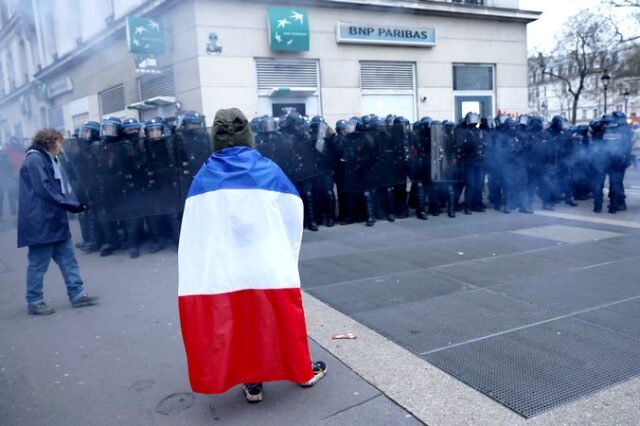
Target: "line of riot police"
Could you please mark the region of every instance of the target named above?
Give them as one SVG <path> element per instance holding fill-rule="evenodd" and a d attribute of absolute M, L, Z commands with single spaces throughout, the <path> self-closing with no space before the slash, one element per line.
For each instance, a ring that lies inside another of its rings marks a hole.
<path fill-rule="evenodd" d="M 609 176 L 611 198 L 608 208 L 610 213 L 626 209 L 623 184 L 624 172 L 631 159 L 631 132 L 623 112 L 606 115 L 587 126 L 568 127 L 566 119 L 557 115 L 547 128 L 542 117 L 525 115 L 515 118 L 503 114 L 491 120 L 470 112 L 457 125 L 447 120 L 441 122 L 425 117 L 411 125 L 405 118 L 392 115 L 382 118 L 372 115 L 339 120 L 333 131 L 319 115 L 307 122 L 295 112 L 277 119 L 265 116 L 252 119 L 252 127 L 256 135 L 256 148 L 265 156 L 276 162 L 297 186 L 305 206 L 305 223 L 308 229 L 316 231 L 320 222 L 332 227 L 337 219 L 344 224 L 360 220 L 371 226 L 381 217 L 390 221 L 409 215 L 409 207 L 415 209 L 416 217 L 426 220 L 429 214 L 439 215 L 444 209 L 449 217 L 455 217 L 457 210 L 469 214 L 486 210 L 483 195 L 486 181 L 488 185 L 488 199 L 495 209 L 507 213 L 517 210 L 522 213 L 532 213 L 535 196 L 541 200 L 543 209 L 552 210 L 558 201 L 575 207 L 575 201 L 594 197 L 594 211 L 602 212 L 604 177 Z"/>
<path fill-rule="evenodd" d="M 74 138 L 65 140 L 62 162 L 68 182 L 78 200 L 92 207 L 79 217 L 83 242 L 78 246 L 86 252 L 99 251 L 101 256 L 107 256 L 119 249 L 128 249 L 131 258 L 139 257 L 141 244 L 146 241 L 150 252 L 158 252 L 168 242 L 177 247 L 179 238 L 181 215 L 192 179 L 212 152 L 210 139 L 206 131 L 204 116 L 195 112 L 189 112 L 179 115 L 175 129 L 159 116 L 143 123 L 131 118 L 123 120 L 111 117 L 100 123 L 88 121 L 79 128 Z"/>

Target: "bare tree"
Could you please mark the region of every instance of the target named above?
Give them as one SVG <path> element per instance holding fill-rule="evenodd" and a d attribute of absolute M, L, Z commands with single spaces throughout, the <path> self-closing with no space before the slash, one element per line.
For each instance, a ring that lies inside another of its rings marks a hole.
<path fill-rule="evenodd" d="M 587 87 L 587 79 L 593 75 L 599 75 L 605 70 L 610 70 L 615 64 L 615 56 L 610 54 L 619 43 L 616 28 L 610 20 L 595 15 L 586 9 L 567 19 L 551 55 L 547 58 L 541 54 L 532 59 L 540 68 L 543 74 L 560 83 L 566 88 L 567 97 L 571 100 L 569 111 L 571 115 L 571 122 L 575 124 L 577 117 L 578 104 Z"/>
<path fill-rule="evenodd" d="M 640 35 L 637 32 L 638 24 L 640 24 L 640 0 L 601 0 L 604 7 L 611 7 L 625 11 L 623 12 L 628 12 L 628 15 L 631 20 L 635 20 L 635 25 L 631 26 L 625 31 L 622 27 L 623 25 L 612 18 L 610 18 L 616 30 L 616 33 L 621 43 L 631 42 L 640 39 Z M 624 34 L 630 30 L 636 32 L 636 34 Z"/>

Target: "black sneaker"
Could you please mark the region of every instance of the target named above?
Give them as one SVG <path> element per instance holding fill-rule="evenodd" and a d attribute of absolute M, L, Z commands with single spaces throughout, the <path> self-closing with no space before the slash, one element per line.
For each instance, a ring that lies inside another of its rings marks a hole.
<path fill-rule="evenodd" d="M 28 314 L 33 315 L 47 315 L 55 313 L 55 309 L 49 306 L 44 302 L 42 302 L 36 305 L 28 305 Z"/>
<path fill-rule="evenodd" d="M 312 379 L 307 382 L 300 384 L 301 387 L 312 387 L 325 376 L 327 372 L 327 368 L 326 364 L 322 361 L 312 362 L 312 368 L 314 376 Z"/>
<path fill-rule="evenodd" d="M 83 296 L 74 302 L 72 302 L 72 308 L 77 308 L 94 305 L 98 303 L 98 298 L 97 296 L 93 296 L 83 295 Z"/>
<path fill-rule="evenodd" d="M 252 403 L 256 403 L 262 401 L 262 383 L 248 383 L 243 385 L 243 391 L 247 402 Z"/>

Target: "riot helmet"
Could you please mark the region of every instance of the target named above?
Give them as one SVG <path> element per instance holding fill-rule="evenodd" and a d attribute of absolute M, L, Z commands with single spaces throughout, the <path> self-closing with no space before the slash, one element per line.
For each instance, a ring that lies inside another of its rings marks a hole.
<path fill-rule="evenodd" d="M 205 128 L 204 117 L 197 112 L 193 111 L 188 111 L 178 117 L 177 128 L 180 132 L 190 131 Z"/>
<path fill-rule="evenodd" d="M 514 118 L 510 117 L 508 117 L 503 124 L 504 127 L 511 131 L 516 129 L 518 125 L 518 123 Z"/>
<path fill-rule="evenodd" d="M 529 124 L 531 118 L 530 115 L 526 114 L 522 114 L 518 119 L 519 125 L 523 128 L 527 128 L 527 127 Z"/>
<path fill-rule="evenodd" d="M 156 117 L 152 119 L 145 122 L 145 133 L 147 138 L 152 139 L 158 139 L 164 136 L 164 120 L 160 117 Z"/>
<path fill-rule="evenodd" d="M 335 129 L 338 134 L 343 135 L 346 133 L 347 133 L 347 129 L 348 125 L 346 120 L 342 119 L 340 120 L 338 120 L 335 125 Z"/>
<path fill-rule="evenodd" d="M 326 123 L 325 119 L 321 116 L 317 115 L 313 117 L 310 122 L 310 127 L 313 128 L 320 126 L 322 123 Z"/>
<path fill-rule="evenodd" d="M 551 124 L 550 128 L 558 132 L 566 130 L 567 126 L 567 121 L 564 116 L 558 115 L 557 115 L 552 118 Z"/>
<path fill-rule="evenodd" d="M 528 127 L 529 131 L 534 132 L 539 132 L 543 130 L 544 125 L 544 121 L 542 117 L 537 116 L 533 116 L 529 118 L 528 123 Z"/>
<path fill-rule="evenodd" d="M 78 131 L 78 138 L 87 142 L 92 142 L 100 139 L 100 124 L 94 121 L 85 121 L 80 127 Z"/>
<path fill-rule="evenodd" d="M 396 117 L 394 114 L 388 114 L 385 119 L 385 125 L 388 126 L 392 126 Z"/>
<path fill-rule="evenodd" d="M 122 135 L 122 123 L 120 119 L 116 117 L 109 117 L 104 120 L 103 121 L 101 126 L 100 135 L 103 139 L 108 140 L 112 140 L 119 139 Z"/>
<path fill-rule="evenodd" d="M 140 134 L 143 127 L 143 123 L 140 123 L 137 119 L 133 118 L 128 118 L 123 121 L 122 125 L 123 131 L 124 136 L 129 139 L 136 139 L 140 137 Z"/>
<path fill-rule="evenodd" d="M 260 120 L 259 131 L 263 133 L 273 133 L 277 132 L 278 128 L 278 126 L 274 118 L 272 117 L 268 117 L 268 116 L 261 119 Z"/>
<path fill-rule="evenodd" d="M 478 124 L 480 124 L 480 115 L 474 112 L 468 112 L 465 116 L 464 120 L 465 120 L 466 125 L 469 127 L 475 128 Z"/>
<path fill-rule="evenodd" d="M 621 111 L 616 111 L 611 114 L 617 119 L 618 124 L 627 124 L 627 118 L 625 113 Z"/>
<path fill-rule="evenodd" d="M 370 129 L 372 124 L 372 117 L 369 115 L 363 115 L 361 118 L 362 125 L 362 129 Z"/>
<path fill-rule="evenodd" d="M 363 121 L 360 117 L 354 116 L 349 119 L 348 123 L 349 125 L 348 129 L 354 129 L 350 131 L 358 130 L 359 131 L 364 130 L 364 123 Z"/>
<path fill-rule="evenodd" d="M 250 122 L 250 127 L 253 133 L 257 133 L 261 131 L 262 118 L 260 117 L 254 117 Z"/>
<path fill-rule="evenodd" d="M 506 114 L 499 114 L 495 119 L 495 121 L 496 127 L 501 128 L 505 123 L 508 118 L 511 118 Z"/>

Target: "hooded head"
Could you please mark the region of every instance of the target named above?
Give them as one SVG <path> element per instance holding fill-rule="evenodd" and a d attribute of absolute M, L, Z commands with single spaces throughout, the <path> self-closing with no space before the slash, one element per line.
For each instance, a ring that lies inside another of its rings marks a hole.
<path fill-rule="evenodd" d="M 254 148 L 254 137 L 247 119 L 243 113 L 238 108 L 232 108 L 228 109 L 222 109 L 217 112 L 214 119 L 212 133 L 212 140 L 215 153 L 225 148 L 232 147 L 247 146 L 245 147 Z"/>

